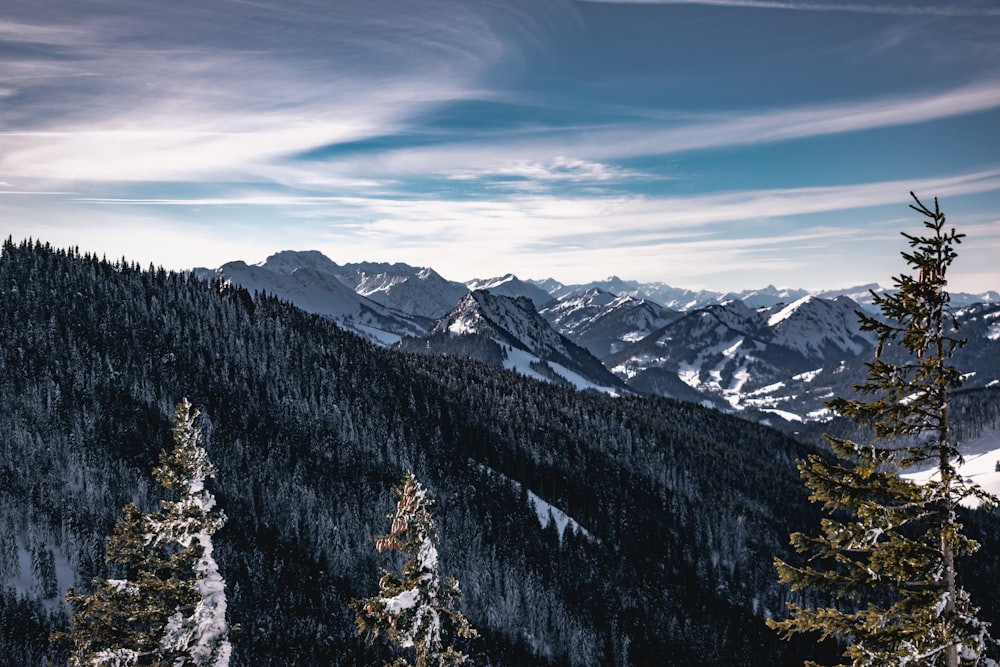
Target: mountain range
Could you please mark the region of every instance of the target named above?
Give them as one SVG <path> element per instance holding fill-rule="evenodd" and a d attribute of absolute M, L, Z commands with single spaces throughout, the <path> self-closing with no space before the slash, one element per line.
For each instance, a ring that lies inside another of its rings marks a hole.
<path fill-rule="evenodd" d="M 306 311 L 319 314 L 379 344 L 398 346 L 407 351 L 467 357 L 549 381 L 603 391 L 660 395 L 751 415 L 775 423 L 793 424 L 830 418 L 824 404 L 835 394 L 849 394 L 866 373 L 864 362 L 874 349 L 874 340 L 859 329 L 858 310 L 872 310 L 872 296 L 885 290 L 876 284 L 818 292 L 770 287 L 733 293 L 685 290 L 660 283 L 642 283 L 614 278 L 581 285 L 565 285 L 554 280 L 521 280 L 512 275 L 463 282 L 449 281 L 430 268 L 371 262 L 339 265 L 317 251 L 282 251 L 253 267 L 236 260 L 216 269 L 195 269 L 195 276 L 216 279 L 285 298 Z M 959 354 L 977 371 L 967 379 L 971 388 L 1000 382 L 1000 370 L 992 360 L 1000 357 L 1000 334 L 990 326 L 1000 307 L 1000 294 L 993 292 L 951 295 L 958 325 L 970 324 L 969 346 Z"/>

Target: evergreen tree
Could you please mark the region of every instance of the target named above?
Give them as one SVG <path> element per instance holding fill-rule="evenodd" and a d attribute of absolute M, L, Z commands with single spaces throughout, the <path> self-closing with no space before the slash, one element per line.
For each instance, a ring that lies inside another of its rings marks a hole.
<path fill-rule="evenodd" d="M 122 574 L 123 578 L 96 581 L 93 594 L 68 593 L 68 599 L 75 612 L 71 619 L 72 630 L 64 636 L 73 644 L 68 664 L 72 667 L 127 667 L 133 665 L 151 665 L 157 667 L 227 667 L 231 649 L 226 637 L 224 582 L 212 557 L 211 536 L 225 521 L 203 481 L 214 472 L 199 444 L 200 431 L 192 423 L 199 413 L 183 398 L 175 412 L 173 434 L 176 445 L 171 453 L 162 452 L 160 463 L 153 474 L 164 487 L 181 495 L 178 501 L 162 501 L 162 511 L 145 516 L 132 502 L 125 506 L 107 543 L 106 561 Z"/>
<path fill-rule="evenodd" d="M 814 631 L 849 642 L 844 654 L 855 665 L 996 665 L 985 653 L 994 643 L 965 590 L 956 583 L 955 558 L 975 552 L 979 545 L 963 534 L 957 513 L 958 503 L 967 498 L 996 501 L 956 472 L 955 464 L 962 460 L 948 424 L 949 394 L 961 384 L 962 375 L 949 361 L 954 351 L 965 342 L 954 336 L 954 319 L 949 315 L 946 271 L 957 255 L 955 248 L 964 235 L 945 229 L 945 218 L 936 200 L 932 211 L 913 195 L 916 204 L 910 207 L 924 216 L 924 235 L 904 234 L 912 251 L 901 254 L 916 274 L 894 277 L 895 291 L 874 297 L 883 317 L 859 314 L 863 330 L 875 333 L 878 343 L 866 383 L 856 386 L 860 399 L 836 399 L 829 404 L 834 412 L 874 428 L 875 442 L 867 445 L 828 436 L 838 461 L 814 455 L 798 465 L 812 498 L 828 513 L 816 538 L 795 532 L 790 539 L 796 551 L 809 557 L 807 565 L 793 565 L 776 558 L 779 579 L 794 590 L 809 589 L 840 601 L 840 607 L 807 608 L 791 603 L 789 619 L 768 622 L 784 636 Z M 936 475 L 926 484 L 916 484 L 899 476 L 899 470 L 930 461 L 936 468 Z"/>
<path fill-rule="evenodd" d="M 200 412 L 193 410 L 186 398 L 182 398 L 175 412 L 173 434 L 175 448 L 169 453 L 161 453 L 160 464 L 153 472 L 154 476 L 165 488 L 181 495 L 178 501 L 162 501 L 162 511 L 148 518 L 146 539 L 153 548 L 180 549 L 180 553 L 191 553 L 194 587 L 198 594 L 196 604 L 176 608 L 168 620 L 161 641 L 164 650 L 186 654 L 188 658 L 174 665 L 197 667 L 228 667 L 231 650 L 226 619 L 225 583 L 214 560 L 211 536 L 225 523 L 225 515 L 216 506 L 215 497 L 204 486 L 206 479 L 214 475 L 214 469 L 200 443 L 200 430 L 193 425 Z"/>
<path fill-rule="evenodd" d="M 442 636 L 442 616 L 449 620 L 458 636 L 470 638 L 478 635 L 457 607 L 461 597 L 458 582 L 451 578 L 443 579 L 438 575 L 437 531 L 428 508 L 433 502 L 411 472 L 407 472 L 401 484 L 392 491 L 399 498 L 395 513 L 386 517 L 392 520 L 390 533 L 373 538 L 378 552 L 391 551 L 400 553 L 408 557 L 400 576 L 384 570 L 379 583 L 380 591 L 378 596 L 352 601 L 351 605 L 355 612 L 359 634 L 367 634 L 369 642 L 383 634 L 396 645 L 416 652 L 415 667 L 441 667 L 465 663 L 468 656 L 446 644 Z M 399 667 L 410 664 L 401 658 L 392 664 Z"/>

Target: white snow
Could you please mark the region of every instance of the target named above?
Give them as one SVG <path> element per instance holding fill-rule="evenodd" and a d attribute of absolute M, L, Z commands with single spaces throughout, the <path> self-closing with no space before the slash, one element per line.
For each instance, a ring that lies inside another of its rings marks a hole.
<path fill-rule="evenodd" d="M 784 410 L 773 408 L 768 408 L 761 410 L 764 412 L 775 414 L 790 422 L 802 422 L 804 421 L 802 417 L 794 413 Z"/>
<path fill-rule="evenodd" d="M 793 315 L 799 307 L 811 300 L 812 300 L 813 296 L 805 296 L 789 304 L 776 313 L 770 316 L 767 323 L 770 328 L 787 319 Z"/>
<path fill-rule="evenodd" d="M 989 430 L 970 442 L 963 444 L 960 448 L 963 453 L 964 464 L 956 467 L 957 473 L 994 495 L 1000 495 L 1000 471 L 995 470 L 1000 458 L 1000 430 Z M 937 475 L 937 467 L 905 473 L 903 477 L 918 483 L 924 483 Z M 962 503 L 969 507 L 978 506 L 979 500 L 971 497 Z"/>
<path fill-rule="evenodd" d="M 528 377 L 548 382 L 550 380 L 531 368 L 531 364 L 539 362 L 538 357 L 527 352 L 516 348 L 507 348 L 507 356 L 503 363 L 504 368 L 515 371 Z"/>
<path fill-rule="evenodd" d="M 803 372 L 791 377 L 794 380 L 805 382 L 810 382 L 816 378 L 823 370 L 821 367 L 812 371 Z"/>
<path fill-rule="evenodd" d="M 541 362 L 540 358 L 526 351 L 515 348 L 506 347 L 506 358 L 503 363 L 504 368 L 517 372 L 528 377 L 546 382 L 551 382 L 551 378 L 546 377 L 531 367 Z M 618 395 L 614 389 L 598 385 L 586 379 L 577 373 L 555 362 L 544 362 L 556 373 L 568 381 L 578 390 L 593 389 L 614 396 Z"/>
<path fill-rule="evenodd" d="M 550 521 L 554 521 L 561 540 L 567 527 L 572 528 L 575 533 L 585 536 L 589 539 L 596 540 L 594 536 L 575 520 L 559 508 L 549 503 L 533 492 L 528 488 L 527 496 L 535 511 L 537 517 L 542 528 L 548 527 Z M 495 470 L 482 464 L 478 464 L 479 468 L 491 476 L 500 478 L 515 487 L 518 491 L 522 488 L 522 484 Z"/>
<path fill-rule="evenodd" d="M 551 521 L 554 521 L 560 538 L 563 538 L 566 528 L 569 527 L 577 534 L 581 534 L 592 540 L 594 539 L 592 535 L 577 522 L 564 512 L 555 506 L 550 504 L 538 496 L 533 491 L 527 490 L 528 497 L 534 508 L 539 521 L 543 528 L 547 527 Z"/>
<path fill-rule="evenodd" d="M 361 324 L 354 323 L 351 326 L 355 331 L 361 334 L 366 338 L 376 344 L 383 347 L 390 347 L 400 342 L 402 338 L 400 335 L 391 332 Z"/>
<path fill-rule="evenodd" d="M 413 608 L 416 605 L 419 595 L 418 589 L 414 588 L 405 590 L 392 598 L 384 599 L 383 604 L 387 612 L 393 615 L 398 615 L 404 610 Z"/>
<path fill-rule="evenodd" d="M 108 649 L 98 652 L 93 658 L 94 660 L 93 665 L 96 667 L 130 667 L 138 663 L 139 653 L 131 649 Z"/>
<path fill-rule="evenodd" d="M 113 579 L 108 579 L 107 584 L 117 592 L 124 593 L 131 595 L 137 595 L 139 592 L 138 588 L 133 584 L 127 580 Z"/>
<path fill-rule="evenodd" d="M 612 388 L 599 385 L 588 380 L 582 376 L 560 364 L 549 361 L 548 364 L 556 373 L 571 383 L 576 389 L 581 390 L 591 389 L 606 393 L 613 396 L 618 396 L 617 391 Z"/>

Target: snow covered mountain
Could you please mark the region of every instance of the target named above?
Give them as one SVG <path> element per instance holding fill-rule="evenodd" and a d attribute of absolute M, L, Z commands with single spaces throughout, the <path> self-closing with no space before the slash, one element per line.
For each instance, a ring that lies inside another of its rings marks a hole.
<path fill-rule="evenodd" d="M 662 282 L 644 283 L 622 279 L 617 276 L 611 276 L 604 280 L 581 284 L 565 285 L 551 278 L 540 280 L 529 280 L 528 282 L 544 290 L 553 298 L 562 299 L 581 290 L 597 289 L 620 296 L 630 296 L 637 299 L 652 301 L 673 310 L 686 311 L 718 303 L 720 302 L 721 293 L 703 290 L 692 290 L 672 287 Z"/>
<path fill-rule="evenodd" d="M 249 265 L 242 261 L 230 262 L 216 269 L 194 269 L 193 274 L 202 278 L 218 278 L 253 291 L 265 292 L 293 303 L 304 311 L 321 315 L 377 343 L 386 345 L 395 343 L 403 336 L 423 335 L 430 324 L 372 301 L 357 293 L 340 279 L 340 267 L 317 251 L 283 251 L 269 257 L 264 263 Z"/>
<path fill-rule="evenodd" d="M 824 404 L 834 396 L 851 396 L 854 384 L 864 381 L 874 350 L 874 340 L 869 333 L 861 332 L 857 317 L 858 304 L 845 296 L 828 299 L 808 295 L 788 304 L 752 310 L 739 300 L 694 311 L 671 323 L 646 338 L 604 359 L 606 365 L 636 391 L 696 401 L 689 392 L 708 397 L 712 402 L 723 401 L 729 409 L 773 414 L 792 422 L 822 420 L 830 416 Z M 956 352 L 953 362 L 958 369 L 976 369 L 966 374 L 964 386 L 970 389 L 1000 385 L 1000 304 L 980 304 L 956 311 L 958 334 L 968 339 L 967 345 Z"/>
<path fill-rule="evenodd" d="M 709 404 L 724 409 L 778 414 L 791 421 L 825 419 L 825 402 L 834 395 L 847 395 L 864 376 L 873 341 L 859 330 L 856 309 L 872 309 L 872 293 L 885 291 L 875 284 L 815 293 L 771 286 L 727 294 L 674 288 L 662 283 L 640 283 L 615 277 L 583 286 L 564 285 L 555 280 L 523 281 L 511 275 L 464 284 L 446 279 L 430 268 L 372 262 L 338 265 L 318 251 L 282 251 L 256 266 L 234 261 L 217 269 L 195 269 L 195 275 L 231 281 L 248 289 L 269 292 L 383 345 L 401 344 L 406 349 L 470 357 L 554 381 L 622 390 L 623 382 L 636 391 Z M 1000 293 L 988 292 L 980 295 L 952 294 L 963 336 L 971 343 L 956 356 L 969 369 L 966 386 L 983 387 L 1000 380 Z"/>
<path fill-rule="evenodd" d="M 857 325 L 856 304 L 845 296 L 832 300 L 806 296 L 790 304 L 754 309 L 737 300 L 694 311 L 605 360 L 607 365 L 637 391 L 676 396 L 677 382 L 665 383 L 671 375 L 692 390 L 724 400 L 734 409 L 781 410 L 780 406 L 772 403 L 772 388 L 796 378 L 804 381 L 816 369 L 853 359 L 872 348 L 873 342 Z M 827 397 L 816 396 L 810 407 L 815 410 Z"/>
<path fill-rule="evenodd" d="M 487 290 L 493 294 L 515 298 L 523 296 L 528 298 L 539 309 L 545 306 L 555 298 L 544 290 L 529 281 L 522 281 L 512 274 L 507 274 L 496 278 L 470 280 L 466 284 L 470 291 L 479 290 Z"/>
<path fill-rule="evenodd" d="M 580 389 L 595 389 L 614 393 L 626 390 L 623 383 L 613 375 L 591 354 L 554 330 L 545 319 L 541 317 L 528 297 L 524 296 L 514 298 L 476 289 L 464 296 L 453 311 L 439 321 L 428 335 L 420 338 L 406 338 L 401 343 L 401 349 L 414 352 L 462 356 L 504 367 L 541 380 L 570 385 Z"/>
<path fill-rule="evenodd" d="M 338 275 L 358 293 L 380 304 L 411 315 L 436 320 L 447 314 L 469 290 L 463 283 L 446 280 L 431 268 L 415 267 L 401 263 L 383 263 L 366 262 L 342 265 Z"/>
<path fill-rule="evenodd" d="M 602 281 L 596 281 L 584 284 L 564 284 L 552 278 L 526 281 L 544 290 L 552 297 L 560 299 L 582 290 L 595 288 L 621 296 L 625 295 L 652 301 L 671 309 L 686 312 L 735 300 L 743 301 L 750 308 L 769 307 L 782 303 L 786 304 L 809 295 L 830 299 L 845 295 L 867 310 L 872 310 L 872 291 L 879 293 L 887 290 L 875 283 L 837 289 L 813 291 L 795 288 L 778 288 L 772 285 L 758 289 L 750 289 L 726 293 L 708 290 L 695 290 L 673 287 L 661 282 L 642 283 L 612 276 Z M 1000 303 L 1000 293 L 992 290 L 978 294 L 953 292 L 951 304 L 957 308 L 979 303 Z"/>
<path fill-rule="evenodd" d="M 603 358 L 645 337 L 681 316 L 677 311 L 673 311 L 654 302 L 625 295 L 620 296 L 595 288 L 584 288 L 568 294 L 538 312 L 558 331 L 574 342 L 590 351 L 596 358 Z"/>

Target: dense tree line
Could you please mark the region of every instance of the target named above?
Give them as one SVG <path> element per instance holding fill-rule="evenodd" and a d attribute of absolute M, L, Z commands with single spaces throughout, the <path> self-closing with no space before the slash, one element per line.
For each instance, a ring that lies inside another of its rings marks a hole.
<path fill-rule="evenodd" d="M 46 641 L 51 630 L 66 627 L 61 595 L 67 585 L 85 591 L 91 579 L 108 576 L 104 548 L 119 510 L 131 501 L 148 513 L 165 498 L 149 474 L 169 440 L 169 417 L 179 395 L 199 406 L 205 447 L 218 472 L 212 490 L 230 520 L 214 537 L 216 558 L 226 581 L 234 665 L 370 665 L 394 658 L 391 649 L 359 639 L 348 602 L 376 593 L 378 568 L 390 564 L 372 549 L 368 537 L 384 530 L 384 515 L 395 503 L 389 491 L 405 470 L 412 470 L 436 500 L 442 569 L 462 582 L 464 612 L 481 635 L 468 649 L 477 665 L 685 664 L 726 665 L 800 664 L 802 656 L 836 655 L 836 648 L 778 641 L 763 620 L 797 598 L 775 582 L 771 557 L 788 553 L 787 535 L 817 522 L 793 463 L 814 450 L 772 430 L 690 404 L 655 398 L 611 398 L 545 385 L 479 363 L 382 350 L 275 299 L 161 270 L 8 239 L 0 257 L 0 483 L 0 665 L 33 665 L 66 659 Z M 541 528 L 528 490 L 567 513 L 588 532 Z M 982 549 L 975 566 L 982 573 L 997 573 L 997 550 Z M 979 516 L 976 530 L 996 542 L 997 521 Z"/>

